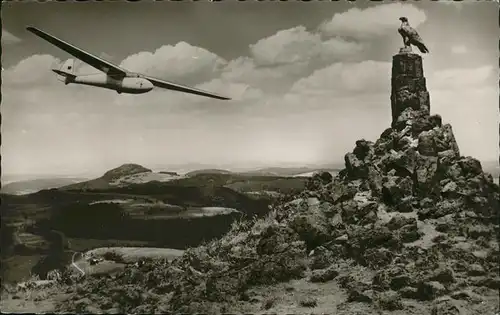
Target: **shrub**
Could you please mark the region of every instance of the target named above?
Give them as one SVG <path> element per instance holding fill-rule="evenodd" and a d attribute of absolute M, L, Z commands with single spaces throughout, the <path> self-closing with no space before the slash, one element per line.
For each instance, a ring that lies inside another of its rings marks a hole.
<path fill-rule="evenodd" d="M 119 254 L 118 253 L 113 251 L 109 251 L 109 252 L 104 253 L 103 257 L 105 260 L 112 261 L 119 263 L 124 263 L 125 261 L 123 257 L 123 255 Z"/>

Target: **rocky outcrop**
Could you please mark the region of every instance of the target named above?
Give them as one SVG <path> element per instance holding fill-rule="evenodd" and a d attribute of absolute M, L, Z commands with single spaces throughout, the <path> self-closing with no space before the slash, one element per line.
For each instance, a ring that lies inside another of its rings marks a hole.
<path fill-rule="evenodd" d="M 265 219 L 236 223 L 229 233 L 220 239 L 190 250 L 170 264 L 149 261 L 140 268 L 129 268 L 116 279 L 103 278 L 90 280 L 80 289 L 81 295 L 104 310 L 118 304 L 121 312 L 200 312 L 211 314 L 240 310 L 233 307 L 251 301 L 249 288 L 259 285 L 272 285 L 292 279 L 304 278 L 313 283 L 335 281 L 345 292 L 347 297 L 342 306 L 345 315 L 349 304 L 366 303 L 377 312 L 402 310 L 417 305 L 423 307 L 416 313 L 429 314 L 443 314 L 455 305 L 449 301 L 460 301 L 454 309 L 455 313 L 495 309 L 490 304 L 472 305 L 478 294 L 495 297 L 499 288 L 498 265 L 499 254 L 498 245 L 499 187 L 493 183 L 492 177 L 482 171 L 481 163 L 474 158 L 461 156 L 450 125 L 444 123 L 439 115 L 430 115 L 430 98 L 426 88 L 421 56 L 413 54 L 399 54 L 393 57 L 392 100 L 392 125 L 374 142 L 362 139 L 356 142 L 354 149 L 345 155 L 345 168 L 335 178 L 329 173 L 318 173 L 311 178 L 306 191 L 284 199 L 276 205 Z M 65 303 L 63 310 L 78 310 L 79 304 Z M 91 301 L 96 294 L 108 297 L 106 301 Z M 410 304 L 402 300 L 416 300 Z"/>

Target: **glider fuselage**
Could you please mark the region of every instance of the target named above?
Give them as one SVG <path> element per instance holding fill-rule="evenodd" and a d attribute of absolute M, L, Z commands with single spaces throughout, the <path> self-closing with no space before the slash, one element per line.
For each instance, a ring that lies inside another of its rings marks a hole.
<path fill-rule="evenodd" d="M 98 87 L 105 88 L 117 91 L 119 93 L 140 94 L 145 93 L 151 91 L 154 87 L 150 81 L 146 79 L 134 76 L 128 76 L 121 78 L 114 78 L 104 73 L 100 74 L 80 75 L 73 76 L 73 78 L 67 77 L 65 81 L 66 84 L 72 83 L 77 84 L 93 86 Z"/>

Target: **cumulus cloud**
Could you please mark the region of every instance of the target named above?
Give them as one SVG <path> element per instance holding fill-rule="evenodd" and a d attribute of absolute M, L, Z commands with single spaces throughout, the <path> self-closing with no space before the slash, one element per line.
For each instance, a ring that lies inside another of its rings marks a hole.
<path fill-rule="evenodd" d="M 451 47 L 451 52 L 455 54 L 463 54 L 467 53 L 467 47 L 464 45 L 455 45 Z"/>
<path fill-rule="evenodd" d="M 292 86 L 291 91 L 295 93 L 316 94 L 334 94 L 339 95 L 357 93 L 370 93 L 379 92 L 387 88 L 390 84 L 390 76 L 391 64 L 387 62 L 381 62 L 369 60 L 356 63 L 336 63 L 322 69 L 316 71 L 310 76 L 299 80 Z"/>
<path fill-rule="evenodd" d="M 322 40 L 320 34 L 308 32 L 304 26 L 297 26 L 297 27 L 280 31 L 269 37 L 260 40 L 256 43 L 250 46 L 251 55 L 257 66 L 276 65 L 304 63 L 310 62 L 313 58 L 318 58 L 322 60 L 342 59 L 354 54 L 356 54 L 363 50 L 363 44 L 355 42 L 349 42 L 340 38 L 335 38 L 325 41 Z"/>
<path fill-rule="evenodd" d="M 335 14 L 332 19 L 323 23 L 319 29 L 324 35 L 331 36 L 346 36 L 363 39 L 369 39 L 374 36 L 381 36 L 392 33 L 393 30 L 399 26 L 400 22 L 398 18 L 402 16 L 406 16 L 413 27 L 417 27 L 426 21 L 426 15 L 424 11 L 411 4 L 397 3 L 384 4 L 364 9 L 352 8 L 342 13 Z"/>
<path fill-rule="evenodd" d="M 185 42 L 180 42 L 175 45 L 165 45 L 153 52 L 140 52 L 130 56 L 123 60 L 120 65 L 128 70 L 162 78 L 167 78 L 171 80 L 183 81 L 191 83 L 196 82 L 203 82 L 212 78 L 218 73 L 227 62 L 224 59 L 209 51 L 200 47 L 193 46 Z"/>
<path fill-rule="evenodd" d="M 50 72 L 51 67 L 60 62 L 60 60 L 50 55 L 33 55 L 19 62 L 16 66 L 5 69 L 3 74 L 4 78 L 3 84 L 10 86 L 23 86 L 21 87 L 31 86 L 34 84 L 39 84 L 44 85 L 52 83 L 55 81 L 53 72 Z"/>
<path fill-rule="evenodd" d="M 452 6 L 460 10 L 465 5 L 473 4 L 478 2 L 478 0 L 438 0 L 440 1 L 435 1 L 439 4 L 447 5 Z M 494 1 L 496 0 L 491 0 Z"/>
<path fill-rule="evenodd" d="M 234 82 L 243 83 L 260 89 L 268 93 L 280 94 L 289 89 L 296 80 L 309 75 L 315 70 L 337 61 L 344 60 L 360 60 L 367 47 L 364 43 L 357 41 L 349 41 L 339 37 L 323 39 L 319 33 L 309 32 L 303 25 L 288 29 L 281 30 L 271 36 L 264 38 L 249 46 L 249 56 L 240 57 L 230 61 L 224 69 L 221 78 Z"/>
<path fill-rule="evenodd" d="M 2 28 L 2 34 L 1 43 L 2 45 L 9 44 L 15 44 L 21 42 L 21 39 L 15 36 L 6 30 Z"/>

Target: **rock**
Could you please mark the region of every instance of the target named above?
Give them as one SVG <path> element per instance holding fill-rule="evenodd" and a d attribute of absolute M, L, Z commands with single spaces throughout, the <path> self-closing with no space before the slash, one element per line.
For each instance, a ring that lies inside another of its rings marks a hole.
<path fill-rule="evenodd" d="M 455 278 L 453 270 L 448 267 L 442 266 L 435 270 L 429 278 L 429 280 L 433 281 L 437 281 L 443 284 L 447 284 L 455 282 Z"/>
<path fill-rule="evenodd" d="M 417 225 L 416 220 L 414 223 L 403 226 L 398 232 L 400 240 L 404 243 L 408 243 L 416 241 L 423 235 L 423 233 L 419 231 Z"/>
<path fill-rule="evenodd" d="M 299 302 L 299 305 L 304 307 L 308 307 L 312 308 L 317 306 L 318 303 L 317 302 L 316 298 L 312 297 L 308 297 L 304 298 L 301 298 Z"/>
<path fill-rule="evenodd" d="M 317 174 L 317 175 L 322 182 L 322 183 L 326 185 L 326 184 L 330 183 L 333 179 L 333 175 L 329 172 L 324 171 Z"/>
<path fill-rule="evenodd" d="M 383 179 L 382 175 L 380 171 L 377 167 L 373 165 L 369 165 L 368 168 L 368 183 L 373 195 L 376 196 L 380 196 L 382 191 L 383 185 Z"/>
<path fill-rule="evenodd" d="M 470 265 L 467 272 L 469 276 L 482 276 L 486 274 L 486 272 L 484 268 L 481 265 L 477 264 L 474 264 Z"/>
<path fill-rule="evenodd" d="M 464 158 L 459 159 L 458 164 L 461 168 L 464 175 L 469 178 L 472 177 L 479 175 L 482 173 L 482 167 L 480 161 L 474 158 L 470 157 L 464 157 Z"/>
<path fill-rule="evenodd" d="M 406 275 L 400 275 L 392 278 L 390 284 L 391 289 L 396 290 L 396 291 L 408 286 L 409 285 L 411 284 L 412 280 L 410 276 Z"/>
<path fill-rule="evenodd" d="M 347 153 L 344 158 L 345 162 L 346 169 L 350 178 L 356 179 L 367 178 L 368 176 L 368 169 L 363 161 L 357 158 L 355 154 L 351 153 Z"/>
<path fill-rule="evenodd" d="M 429 116 L 424 112 L 419 112 L 420 115 L 416 115 L 413 120 L 412 129 L 412 134 L 414 135 L 418 135 L 424 131 L 428 131 L 436 127 L 438 127 L 438 128 L 442 126 L 442 119 L 440 115 L 435 115 Z"/>
<path fill-rule="evenodd" d="M 389 205 L 396 205 L 400 203 L 404 197 L 408 196 L 412 194 L 412 183 L 411 179 L 407 178 L 408 177 L 403 178 L 395 176 L 384 176 L 383 179 L 383 186 L 382 190 L 383 198 L 384 202 Z"/>
<path fill-rule="evenodd" d="M 409 196 L 402 198 L 400 202 L 396 205 L 395 210 L 396 211 L 402 213 L 410 213 L 415 211 L 416 200 L 415 199 L 413 196 Z"/>
<path fill-rule="evenodd" d="M 329 172 L 325 171 L 321 171 L 319 172 L 315 172 L 311 178 L 307 181 L 306 187 L 308 190 L 313 191 L 320 190 L 322 187 L 327 185 L 331 183 L 333 179 L 333 175 Z"/>
<path fill-rule="evenodd" d="M 402 297 L 412 299 L 419 299 L 419 294 L 422 292 L 419 292 L 417 288 L 408 286 L 400 289 L 399 292 Z"/>
<path fill-rule="evenodd" d="M 85 308 L 85 313 L 90 314 L 102 314 L 105 313 L 98 308 L 98 307 L 91 305 L 87 305 Z"/>
<path fill-rule="evenodd" d="M 269 254 L 262 256 L 257 260 L 248 264 L 244 274 L 240 273 L 239 277 L 243 277 L 248 280 L 248 285 L 270 284 L 287 281 L 293 279 L 297 279 L 302 277 L 307 267 L 306 262 L 306 251 L 305 244 L 299 240 L 295 242 L 291 243 L 281 252 Z"/>
<path fill-rule="evenodd" d="M 379 138 L 376 142 L 374 146 L 374 153 L 378 155 L 378 156 L 382 156 L 387 152 L 395 148 L 394 143 L 395 145 L 395 140 L 397 136 L 397 134 L 396 130 L 391 128 L 387 128 L 380 136 Z"/>
<path fill-rule="evenodd" d="M 471 291 L 466 289 L 467 290 L 462 290 L 451 293 L 450 295 L 453 299 L 458 300 L 462 300 L 471 301 L 474 303 L 479 303 L 483 301 L 483 298 L 479 295 Z"/>
<path fill-rule="evenodd" d="M 437 156 L 438 153 L 435 142 L 435 135 L 434 133 L 431 129 L 430 131 L 426 131 L 421 133 L 418 138 L 418 144 L 417 149 L 419 153 L 423 156 Z"/>
<path fill-rule="evenodd" d="M 415 170 L 416 176 L 416 180 L 415 184 L 416 190 L 420 195 L 426 197 L 435 194 L 435 187 L 437 183 L 437 174 L 438 158 L 433 156 L 426 156 L 418 154 L 416 160 L 416 166 Z"/>
<path fill-rule="evenodd" d="M 422 282 L 418 284 L 416 295 L 417 293 L 417 298 L 423 301 L 430 300 L 432 300 L 436 298 L 445 294 L 446 292 L 446 288 L 440 283 L 436 281 L 431 281 L 429 282 Z"/>
<path fill-rule="evenodd" d="M 493 290 L 499 290 L 500 288 L 500 278 L 499 276 L 491 277 L 483 276 L 479 276 L 481 277 L 476 277 L 471 279 L 471 282 L 475 285 L 481 287 L 485 287 L 489 288 Z"/>
<path fill-rule="evenodd" d="M 383 247 L 387 248 L 396 249 L 402 247 L 400 242 L 387 227 L 376 226 L 374 227 L 363 227 L 356 230 L 352 232 L 349 236 L 348 244 L 347 245 L 350 249 L 352 254 L 357 253 L 359 254 L 370 248 L 374 248 Z"/>
<path fill-rule="evenodd" d="M 463 309 L 459 306 L 457 302 L 452 300 L 445 300 L 443 301 L 439 301 L 435 303 L 431 310 L 431 315 L 466 315 L 466 314 Z"/>
<path fill-rule="evenodd" d="M 476 239 L 482 237 L 488 237 L 492 234 L 493 231 L 487 227 L 483 225 L 476 224 L 468 227 L 467 228 L 467 233 L 468 237 Z"/>
<path fill-rule="evenodd" d="M 401 228 L 406 225 L 417 225 L 417 222 L 415 218 L 407 217 L 397 214 L 388 222 L 387 226 L 391 231 L 400 229 Z"/>
<path fill-rule="evenodd" d="M 290 227 L 299 235 L 300 239 L 304 241 L 308 249 L 311 249 L 323 244 L 330 240 L 331 232 L 330 234 L 330 229 L 327 223 L 328 221 L 324 215 L 318 211 L 314 211 L 316 212 L 311 212 L 297 216 L 290 222 Z"/>
<path fill-rule="evenodd" d="M 388 291 L 382 293 L 378 296 L 377 301 L 379 308 L 384 309 L 382 310 L 392 311 L 401 310 L 404 308 L 401 299 L 401 297 L 397 292 L 393 291 Z"/>
<path fill-rule="evenodd" d="M 336 238 L 335 239 L 334 241 L 337 243 L 346 243 L 348 240 L 349 239 L 347 234 L 344 234 Z"/>
<path fill-rule="evenodd" d="M 373 302 L 374 295 L 372 290 L 367 290 L 361 291 L 361 290 L 357 288 L 353 288 L 348 291 L 348 296 L 347 300 L 350 302 L 354 302 L 371 303 Z"/>
<path fill-rule="evenodd" d="M 77 309 L 84 310 L 93 303 L 89 298 L 82 298 L 74 302 L 74 304 Z"/>
<path fill-rule="evenodd" d="M 363 139 L 356 141 L 356 146 L 353 151 L 353 153 L 359 160 L 363 161 L 372 154 L 373 150 L 373 143 L 364 139 Z"/>
<path fill-rule="evenodd" d="M 298 236 L 297 236 L 292 229 L 278 226 L 274 225 L 269 225 L 262 233 L 259 242 L 257 246 L 257 252 L 259 255 L 272 254 L 276 252 L 278 247 L 285 243 L 292 242 L 298 240 Z"/>
<path fill-rule="evenodd" d="M 316 283 L 319 282 L 327 282 L 332 280 L 336 277 L 337 277 L 339 273 L 334 266 L 332 266 L 325 269 L 317 270 L 313 270 L 313 271 L 310 277 L 310 282 Z"/>
<path fill-rule="evenodd" d="M 347 201 L 353 198 L 357 191 L 356 187 L 355 187 L 351 185 L 347 185 L 343 183 L 339 183 L 332 188 L 330 195 L 334 204 L 337 203 Z"/>
<path fill-rule="evenodd" d="M 347 253 L 346 248 L 343 244 L 331 244 L 327 247 L 332 251 L 332 255 L 338 259 L 343 258 L 345 257 Z"/>
<path fill-rule="evenodd" d="M 380 268 L 383 268 L 387 266 L 392 262 L 394 258 L 394 254 L 389 250 L 385 248 L 368 248 L 364 253 L 360 262 L 363 265 L 368 266 L 376 270 Z"/>
<path fill-rule="evenodd" d="M 310 266 L 311 270 L 322 269 L 329 267 L 332 264 L 336 257 L 334 256 L 332 251 L 322 246 L 318 246 L 320 247 L 315 248 L 311 254 L 310 255 Z"/>
<path fill-rule="evenodd" d="M 352 224 L 357 223 L 355 224 L 363 225 L 369 223 L 373 223 L 376 218 L 376 214 L 378 206 L 377 202 L 367 200 L 366 198 L 362 198 L 364 199 L 356 200 L 354 199 L 350 201 L 341 204 L 342 212 L 342 218 L 343 222 Z M 367 218 L 365 217 L 370 216 Z"/>

